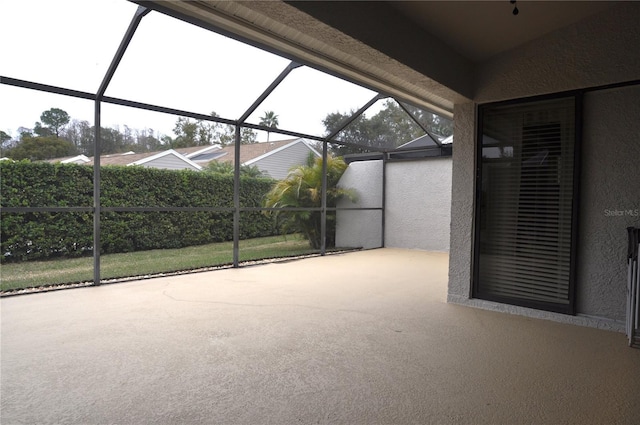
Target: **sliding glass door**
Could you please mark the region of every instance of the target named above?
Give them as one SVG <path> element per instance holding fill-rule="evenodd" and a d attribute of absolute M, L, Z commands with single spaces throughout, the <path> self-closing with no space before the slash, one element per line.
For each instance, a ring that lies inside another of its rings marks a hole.
<path fill-rule="evenodd" d="M 478 168 L 474 276 L 473 295 L 477 298 L 572 314 L 574 310 L 574 270 L 576 183 L 576 98 L 572 97 L 530 102 L 494 104 L 481 106 L 479 112 Z"/>

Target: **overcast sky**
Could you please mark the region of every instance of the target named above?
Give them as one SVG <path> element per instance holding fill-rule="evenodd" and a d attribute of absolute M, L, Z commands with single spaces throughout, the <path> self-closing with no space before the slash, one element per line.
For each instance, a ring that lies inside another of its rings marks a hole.
<path fill-rule="evenodd" d="M 152 11 L 142 21 L 105 95 L 206 114 L 214 111 L 223 118 L 237 119 L 288 64 L 288 60 Z M 0 75 L 94 93 L 98 88 L 137 7 L 125 0 L 0 0 Z M 330 112 L 344 112 L 361 107 L 376 94 L 368 90 L 302 66 L 295 70 L 257 110 L 247 121 L 256 124 L 265 111 L 273 111 L 279 116 L 279 128 L 317 135 L 323 135 L 322 119 Z M 55 106 L 67 111 L 72 118 L 93 122 L 93 102 L 18 88 L 0 85 L 0 129 L 15 137 L 20 126 L 32 128 L 42 112 Z M 177 117 L 113 105 L 103 104 L 102 125 L 151 129 L 173 136 L 172 131 Z"/>

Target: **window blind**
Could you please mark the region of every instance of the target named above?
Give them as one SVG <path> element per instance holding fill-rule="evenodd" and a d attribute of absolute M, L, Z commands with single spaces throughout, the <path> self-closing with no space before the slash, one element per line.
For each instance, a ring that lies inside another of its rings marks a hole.
<path fill-rule="evenodd" d="M 476 243 L 474 297 L 551 310 L 569 312 L 572 304 L 571 272 L 574 187 L 575 117 L 575 99 L 567 98 L 508 105 L 488 105 L 481 109 L 479 158 L 480 172 Z"/>

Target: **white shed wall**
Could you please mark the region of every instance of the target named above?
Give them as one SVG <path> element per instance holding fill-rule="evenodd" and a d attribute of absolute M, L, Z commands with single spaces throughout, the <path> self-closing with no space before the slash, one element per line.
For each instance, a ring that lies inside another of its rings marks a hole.
<path fill-rule="evenodd" d="M 377 248 L 382 246 L 382 211 L 369 210 L 371 211 L 338 211 L 336 220 L 336 246 L 341 247 Z M 353 189 L 357 192 L 357 202 L 344 199 L 338 202 L 338 207 L 351 208 L 357 207 L 368 208 L 382 208 L 382 160 L 375 161 L 361 161 L 351 163 L 341 178 L 338 187 Z"/>
<path fill-rule="evenodd" d="M 385 246 L 392 247 L 440 251 L 449 251 L 450 216 L 451 194 L 451 174 L 452 162 L 451 158 L 433 158 L 418 161 L 392 162 L 387 164 L 386 218 L 385 239 Z"/>
<path fill-rule="evenodd" d="M 387 164 L 386 185 L 385 246 L 403 248 L 442 251 L 449 251 L 449 241 L 451 190 L 451 158 L 431 158 L 415 161 L 392 162 Z M 382 215 L 380 211 L 338 211 L 336 242 L 338 246 L 372 248 L 381 247 L 381 235 Z M 359 200 L 354 204 L 347 200 L 339 202 L 339 207 L 382 207 L 382 160 L 355 162 L 351 163 L 340 181 L 340 186 L 355 189 L 358 193 Z"/>

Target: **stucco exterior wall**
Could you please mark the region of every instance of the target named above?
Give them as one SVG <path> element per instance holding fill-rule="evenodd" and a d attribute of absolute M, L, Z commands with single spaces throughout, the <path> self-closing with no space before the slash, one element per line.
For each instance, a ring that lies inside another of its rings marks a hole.
<path fill-rule="evenodd" d="M 475 103 L 455 105 L 455 143 L 454 150 L 450 272 L 448 301 L 513 313 L 622 331 L 625 308 L 624 275 L 626 242 L 624 228 L 631 224 L 638 225 L 638 218 L 630 216 L 615 217 L 606 215 L 605 210 L 632 210 L 637 209 L 640 196 L 638 167 L 630 165 L 638 159 L 640 124 L 638 109 L 640 105 L 638 87 L 588 93 L 584 99 L 584 111 L 580 221 L 580 235 L 577 267 L 577 317 L 569 316 L 478 300 L 470 299 L 473 240 L 473 212 L 474 192 L 476 104 L 596 86 L 637 79 L 640 74 L 640 55 L 636 54 L 640 39 L 640 3 L 628 3 L 543 37 L 515 50 L 500 55 L 478 69 Z"/>
<path fill-rule="evenodd" d="M 403 248 L 439 251 L 449 251 L 449 241 L 451 190 L 451 158 L 431 158 L 423 160 L 387 163 L 386 176 L 385 246 Z M 339 247 L 351 247 L 375 248 L 381 246 L 382 213 L 378 211 L 338 211 L 336 242 Z M 352 162 L 338 184 L 342 187 L 353 188 L 358 192 L 358 199 L 355 204 L 347 200 L 341 200 L 339 207 L 364 207 L 378 208 L 382 206 L 382 160 Z"/>
<path fill-rule="evenodd" d="M 454 135 L 455 140 L 453 149 L 451 219 L 448 301 L 464 303 L 471 297 L 471 273 L 472 255 L 475 172 L 475 116 L 476 106 L 473 102 L 461 105 L 456 105 L 454 111 Z"/>
<path fill-rule="evenodd" d="M 337 186 L 356 190 L 357 198 L 355 203 L 346 199 L 340 200 L 337 207 L 350 208 L 358 207 L 365 208 L 382 208 L 382 183 L 383 167 L 382 160 L 376 161 L 362 161 L 350 163 Z M 368 211 L 338 211 L 336 219 L 336 246 L 341 247 L 348 247 L 377 248 L 382 246 L 382 211 L 370 210 Z"/>
<path fill-rule="evenodd" d="M 385 246 L 391 247 L 440 251 L 449 251 L 451 188 L 451 170 L 452 162 L 451 158 L 432 158 L 418 161 L 400 162 L 391 162 L 387 164 L 387 174 Z"/>
<path fill-rule="evenodd" d="M 637 52 L 640 40 L 640 2 L 628 2 L 612 8 L 562 29 L 549 34 L 515 49 L 496 56 L 478 68 L 474 100 L 479 103 L 503 100 L 596 86 L 639 79 L 640 56 Z"/>
<path fill-rule="evenodd" d="M 627 235 L 626 228 L 631 226 L 640 227 L 640 86 L 585 94 L 584 115 L 584 132 L 582 152 L 581 194 L 579 215 L 580 230 L 578 244 L 577 303 L 578 311 L 587 314 L 621 321 L 625 320 Z"/>

